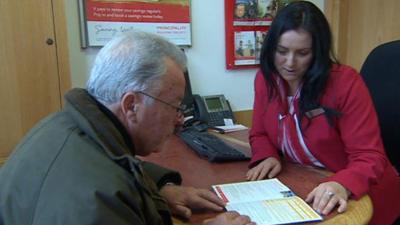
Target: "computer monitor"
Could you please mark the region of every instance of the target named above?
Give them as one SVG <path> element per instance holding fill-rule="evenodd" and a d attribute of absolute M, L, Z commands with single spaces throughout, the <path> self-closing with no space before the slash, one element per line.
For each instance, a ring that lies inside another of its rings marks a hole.
<path fill-rule="evenodd" d="M 184 117 L 193 116 L 194 107 L 193 102 L 194 102 L 192 92 L 189 75 L 188 71 L 187 70 L 184 74 L 186 86 L 185 84 L 185 93 L 184 98 L 182 102 L 182 104 L 184 104 L 186 105 L 186 109 L 184 113 Z"/>

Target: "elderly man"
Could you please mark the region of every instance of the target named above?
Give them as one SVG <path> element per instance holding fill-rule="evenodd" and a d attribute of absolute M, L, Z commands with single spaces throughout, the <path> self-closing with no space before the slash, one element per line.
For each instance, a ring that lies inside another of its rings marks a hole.
<path fill-rule="evenodd" d="M 169 184 L 180 184 L 180 177 L 178 173 L 139 160 L 135 155 L 144 156 L 162 149 L 165 142 L 181 124 L 181 102 L 183 98 L 185 82 L 183 72 L 186 67 L 186 58 L 179 48 L 156 35 L 140 32 L 134 32 L 114 39 L 101 49 L 95 61 L 86 89 L 73 89 L 65 95 L 65 109 L 45 119 L 29 132 L 0 171 L 0 225 L 28 225 L 33 224 L 48 225 L 111 224 L 116 225 L 139 224 L 171 224 L 171 213 L 188 218 L 192 209 L 200 208 L 217 211 L 222 211 L 224 204 L 211 191 Z M 204 222 L 204 224 L 250 224 L 248 217 L 232 212 L 227 212 Z"/>

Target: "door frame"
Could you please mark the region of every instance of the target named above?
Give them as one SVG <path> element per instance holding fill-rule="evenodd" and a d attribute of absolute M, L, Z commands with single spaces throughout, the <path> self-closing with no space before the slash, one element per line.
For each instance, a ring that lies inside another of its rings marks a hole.
<path fill-rule="evenodd" d="M 60 95 L 60 101 L 64 106 L 64 101 L 63 97 L 66 92 L 71 88 L 71 80 L 70 69 L 68 44 L 67 31 L 67 24 L 66 20 L 64 0 L 52 0 L 53 5 L 54 27 L 55 37 L 56 41 L 57 61 L 59 79 Z"/>

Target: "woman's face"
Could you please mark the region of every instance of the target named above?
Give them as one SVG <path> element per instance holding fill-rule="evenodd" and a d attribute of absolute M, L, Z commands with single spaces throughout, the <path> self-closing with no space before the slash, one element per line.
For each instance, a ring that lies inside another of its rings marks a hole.
<path fill-rule="evenodd" d="M 279 39 L 275 55 L 274 63 L 277 70 L 281 77 L 288 82 L 291 93 L 295 92 L 304 75 L 308 69 L 312 61 L 313 56 L 312 47 L 312 38 L 310 34 L 306 31 L 302 29 L 296 30 L 290 30 L 283 33 Z"/>

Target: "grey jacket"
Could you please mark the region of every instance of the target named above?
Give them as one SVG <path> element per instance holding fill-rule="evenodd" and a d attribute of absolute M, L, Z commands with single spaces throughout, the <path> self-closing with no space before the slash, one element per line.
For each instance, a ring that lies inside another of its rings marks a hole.
<path fill-rule="evenodd" d="M 65 95 L 66 105 L 62 111 L 54 114 L 43 120 L 30 131 L 17 147 L 9 159 L 0 170 L 0 225 L 71 225 L 108 224 L 112 225 L 171 224 L 170 212 L 164 199 L 159 195 L 157 185 L 161 186 L 163 182 L 169 181 L 180 182 L 180 176 L 175 172 L 164 169 L 152 164 L 145 163 L 134 157 L 133 146 L 129 148 L 121 130 L 112 119 L 86 91 L 82 89 L 74 89 Z"/>

